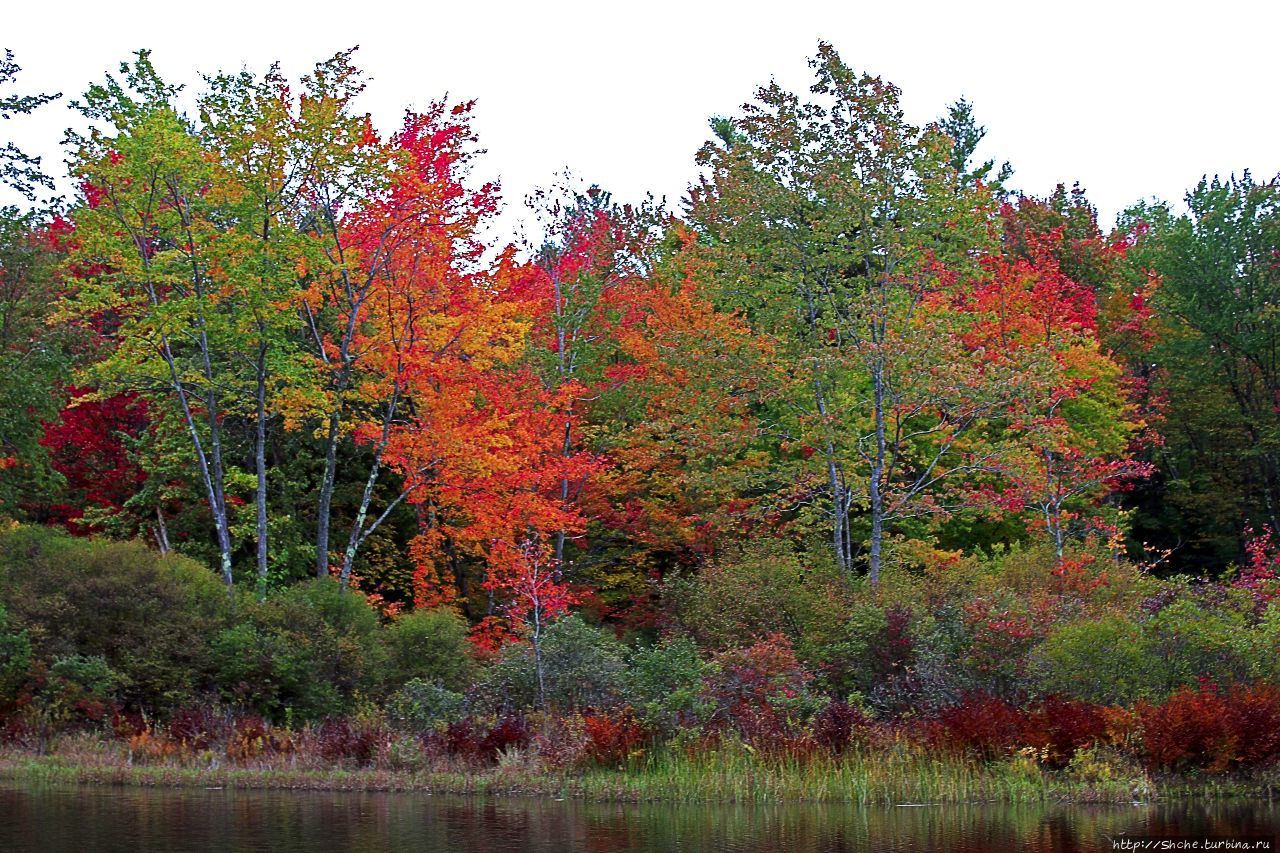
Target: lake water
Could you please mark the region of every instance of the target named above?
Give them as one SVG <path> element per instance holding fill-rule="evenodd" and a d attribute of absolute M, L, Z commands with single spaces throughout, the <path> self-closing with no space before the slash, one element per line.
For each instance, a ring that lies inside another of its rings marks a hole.
<path fill-rule="evenodd" d="M 29 787 L 0 782 L 0 851 L 7 853 L 245 853 L 264 850 L 273 853 L 398 853 L 402 851 L 498 852 L 503 851 L 715 851 L 719 853 L 790 853 L 794 851 L 928 851 L 932 853 L 1066 853 L 1116 850 L 1110 839 L 1117 836 L 1264 836 L 1274 841 L 1280 830 L 1280 807 L 1275 804 L 1002 807 L 998 806 L 863 808 L 842 805 L 734 806 L 730 805 L 600 804 L 542 799 L 478 798 L 408 794 L 151 789 L 96 787 Z"/>

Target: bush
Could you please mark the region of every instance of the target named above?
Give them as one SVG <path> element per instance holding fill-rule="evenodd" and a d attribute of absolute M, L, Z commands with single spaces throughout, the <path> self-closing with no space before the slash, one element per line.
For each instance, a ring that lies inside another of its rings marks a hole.
<path fill-rule="evenodd" d="M 619 641 L 575 615 L 559 620 L 546 628 L 542 644 L 544 677 L 547 705 L 563 711 L 587 708 L 604 708 L 618 704 L 625 664 L 625 648 Z M 478 710 L 492 712 L 534 708 L 538 701 L 537 680 L 532 648 L 527 644 L 514 644 L 506 646 L 499 661 L 483 671 L 469 694 L 470 702 Z"/>
<path fill-rule="evenodd" d="M 776 733 L 780 736 L 796 728 L 810 717 L 823 703 L 808 690 L 814 677 L 799 662 L 788 639 L 781 635 L 774 635 L 749 646 L 724 652 L 715 657 L 704 681 L 704 695 L 714 709 L 714 720 L 731 726 L 751 739 Z"/>
<path fill-rule="evenodd" d="M 362 595 L 341 591 L 336 582 L 326 579 L 299 584 L 274 595 L 262 603 L 244 602 L 240 623 L 222 631 L 212 641 L 214 671 L 225 698 L 273 720 L 316 720 L 348 710 L 359 696 L 379 694 L 385 671 L 386 655 L 378 615 Z"/>
<path fill-rule="evenodd" d="M 938 726 L 933 737 L 936 746 L 971 751 L 984 758 L 1001 757 L 1024 745 L 1025 715 L 1006 700 L 987 694 L 965 694 L 960 703 L 942 710 L 937 719 Z"/>
<path fill-rule="evenodd" d="M 654 646 L 636 649 L 631 655 L 628 667 L 622 678 L 623 693 L 627 702 L 633 707 L 644 724 L 669 734 L 706 716 L 710 706 L 702 698 L 702 682 L 709 665 L 700 658 L 696 644 L 687 637 L 666 638 Z"/>
<path fill-rule="evenodd" d="M 817 650 L 840 640 L 848 602 L 845 581 L 832 566 L 807 564 L 797 553 L 774 541 L 750 544 L 701 570 L 698 574 L 670 579 L 663 590 L 664 602 L 674 614 L 678 627 L 704 647 L 723 651 L 750 641 L 778 634 L 785 635 L 805 660 L 816 660 Z"/>
<path fill-rule="evenodd" d="M 9 631 L 7 625 L 7 614 L 4 607 L 0 604 L 0 713 L 17 701 L 19 691 L 26 682 L 32 662 L 32 649 L 30 641 L 25 631 Z"/>
<path fill-rule="evenodd" d="M 325 760 L 335 764 L 362 766 L 370 764 L 378 754 L 380 745 L 386 740 L 386 734 L 376 728 L 356 723 L 346 718 L 330 718 L 325 720 L 309 734 L 316 752 Z"/>
<path fill-rule="evenodd" d="M 118 689 L 123 702 L 159 710 L 175 707 L 196 697 L 209 682 L 208 639 L 226 622 L 227 594 L 212 571 L 178 555 L 160 556 L 141 543 L 75 539 L 48 529 L 24 527 L 0 535 L 0 599 L 7 604 L 11 626 L 26 632 L 35 659 L 47 665 L 57 658 L 100 657 L 120 678 Z"/>
<path fill-rule="evenodd" d="M 608 766 L 620 766 L 639 755 L 647 738 L 646 730 L 626 707 L 610 713 L 604 712 L 585 715 L 584 726 L 588 741 L 588 754 L 597 764 Z"/>
<path fill-rule="evenodd" d="M 1184 594 L 1152 616 L 1143 626 L 1153 654 L 1146 665 L 1159 671 L 1163 677 L 1165 694 L 1178 688 L 1195 686 L 1203 677 L 1222 684 L 1246 681 L 1249 673 L 1248 639 L 1251 633 L 1249 623 L 1253 608 L 1253 601 L 1244 596 L 1237 600 L 1217 597 L 1217 590 L 1212 588 L 1199 595 Z"/>
<path fill-rule="evenodd" d="M 441 608 L 415 610 L 396 619 L 388 628 L 386 638 L 390 658 L 388 675 L 390 684 L 399 686 L 413 680 L 433 681 L 452 691 L 464 690 L 474 676 L 475 666 L 467 636 L 469 628 L 464 618 L 452 610 Z"/>
<path fill-rule="evenodd" d="M 1163 692 L 1165 677 L 1153 655 L 1149 638 L 1145 636 L 1140 626 L 1125 618 L 1114 616 L 1095 621 L 1089 620 L 1069 624 L 1050 634 L 1031 654 L 1032 681 L 1035 689 L 1042 694 L 1059 694 L 1090 702 L 1104 704 L 1128 704 L 1143 698 L 1155 698 Z"/>
<path fill-rule="evenodd" d="M 814 650 L 811 656 L 817 663 L 816 670 L 824 686 L 837 695 L 847 696 L 851 693 L 868 694 L 909 675 L 915 661 L 915 640 L 913 632 L 911 610 L 898 606 L 883 607 L 869 602 L 860 602 L 852 606 L 842 628 L 840 640 Z"/>
<path fill-rule="evenodd" d="M 1025 745 L 1036 748 L 1045 761 L 1055 767 L 1066 767 L 1078 750 L 1103 741 L 1107 734 L 1107 721 L 1103 707 L 1054 695 L 1048 697 L 1026 714 L 1023 740 Z"/>
<path fill-rule="evenodd" d="M 478 760 L 488 763 L 496 762 L 499 754 L 513 747 L 525 747 L 531 742 L 532 736 L 527 719 L 523 715 L 507 714 L 486 725 L 474 719 L 467 719 L 449 725 L 439 740 L 449 754 Z"/>
<path fill-rule="evenodd" d="M 1251 688 L 1236 687 L 1226 692 L 1205 681 L 1198 689 L 1183 686 L 1162 704 L 1140 703 L 1137 709 L 1141 727 L 1143 756 L 1149 768 L 1160 770 L 1201 769 L 1214 774 L 1280 759 L 1280 688 L 1270 685 L 1258 685 Z"/>
<path fill-rule="evenodd" d="M 101 656 L 72 655 L 56 659 L 49 668 L 47 680 L 37 695 L 34 706 L 43 733 L 48 736 L 64 727 L 100 723 L 109 718 L 122 679 Z"/>
<path fill-rule="evenodd" d="M 814 716 L 811 726 L 811 733 L 816 744 L 835 756 L 841 755 L 853 744 L 864 737 L 869 726 L 869 722 L 861 710 L 844 702 L 834 701 L 829 703 Z"/>
<path fill-rule="evenodd" d="M 387 707 L 387 717 L 397 729 L 416 732 L 441 729 L 462 718 L 464 707 L 464 696 L 446 688 L 442 684 L 421 679 L 415 679 L 408 682 L 390 698 Z"/>

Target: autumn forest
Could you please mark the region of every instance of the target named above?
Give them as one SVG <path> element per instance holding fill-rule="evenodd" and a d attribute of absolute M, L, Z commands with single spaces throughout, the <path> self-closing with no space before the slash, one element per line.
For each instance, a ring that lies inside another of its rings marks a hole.
<path fill-rule="evenodd" d="M 472 102 L 440 99 L 384 134 L 360 108 L 359 52 L 342 52 L 295 81 L 276 68 L 212 76 L 187 89 L 164 77 L 144 50 L 70 100 L 84 121 L 67 135 L 65 176 L 13 146 L 0 150 L 0 179 L 30 203 L 0 209 L 0 754 L 72 750 L 82 766 L 191 768 L 215 752 L 233 766 L 503 776 L 528 789 L 543 782 L 718 789 L 727 765 L 788 793 L 840 797 L 834 778 L 888 800 L 920 784 L 929 761 L 950 769 L 954 799 L 1052 787 L 1104 797 L 1192 773 L 1274 782 L 1280 727 L 1280 182 L 1241 173 L 1206 177 L 1181 199 L 1135 203 L 1105 232 L 1084 188 L 1062 185 L 1043 198 L 1017 190 L 1016 160 L 978 160 L 981 106 L 961 100 L 924 127 L 908 123 L 893 84 L 850 67 L 822 42 L 807 92 L 766 84 L 734 115 L 712 116 L 682 200 L 620 199 L 567 173 L 524 202 L 531 236 L 511 244 L 494 224 L 510 199 L 472 174 L 485 157 Z M 17 55 L 0 63 L 0 115 L 18 122 L 54 97 L 24 91 Z M 74 191 L 53 202 L 54 176 Z"/>

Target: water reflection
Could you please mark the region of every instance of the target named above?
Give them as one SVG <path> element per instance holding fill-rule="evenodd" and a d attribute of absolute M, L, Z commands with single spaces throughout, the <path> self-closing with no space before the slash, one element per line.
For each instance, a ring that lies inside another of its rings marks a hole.
<path fill-rule="evenodd" d="M 295 853 L 418 851 L 590 851 L 725 851 L 729 853 L 785 853 L 789 851 L 926 851 L 933 853 L 1069 853 L 1111 850 L 1111 835 L 1275 835 L 1280 832 L 1280 808 L 1266 804 L 1106 806 L 860 808 L 843 805 L 795 805 L 780 807 L 589 804 L 538 799 L 476 799 L 405 794 L 257 792 L 83 788 L 33 788 L 0 784 L 0 850 L 10 853 L 96 853 L 174 851 L 189 853 Z"/>

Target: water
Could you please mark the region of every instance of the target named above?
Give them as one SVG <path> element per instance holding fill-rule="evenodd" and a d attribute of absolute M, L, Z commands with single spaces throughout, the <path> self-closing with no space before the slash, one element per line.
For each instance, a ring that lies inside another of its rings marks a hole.
<path fill-rule="evenodd" d="M 149 789 L 94 787 L 30 787 L 0 782 L 0 851 L 7 853 L 245 853 L 256 850 L 277 853 L 348 853 L 552 851 L 715 851 L 719 853 L 790 853 L 794 851 L 865 851 L 951 853 L 1067 853 L 1114 850 L 1110 838 L 1119 835 L 1263 835 L 1274 840 L 1280 832 L 1280 807 L 1275 804 L 1008 807 L 1004 806 L 860 808 L 845 805 L 699 806 L 596 804 L 544 799 L 472 798 L 415 794 Z"/>

